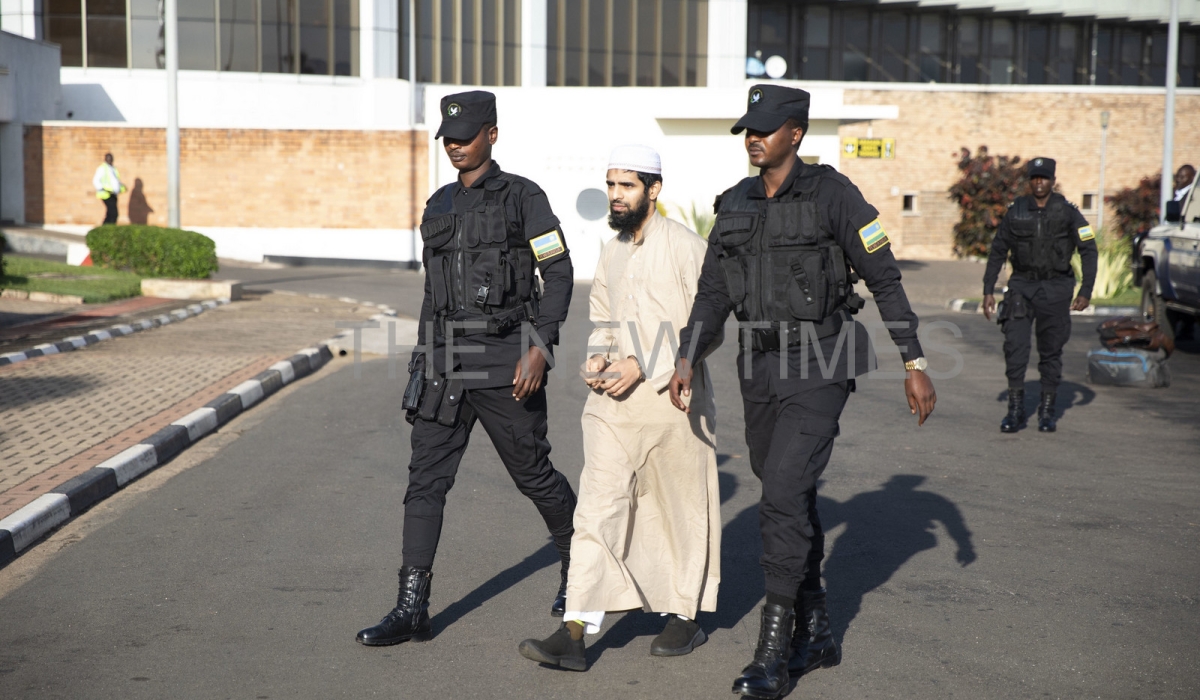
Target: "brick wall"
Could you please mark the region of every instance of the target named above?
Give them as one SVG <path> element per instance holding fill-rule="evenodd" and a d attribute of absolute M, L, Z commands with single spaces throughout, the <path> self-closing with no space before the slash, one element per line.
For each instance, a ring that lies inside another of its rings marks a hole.
<path fill-rule="evenodd" d="M 840 137 L 891 137 L 897 139 L 895 160 L 842 159 L 841 170 L 857 184 L 876 207 L 899 255 L 910 257 L 949 257 L 952 245 L 952 226 L 959 219 L 957 206 L 946 199 L 949 186 L 957 179 L 957 153 L 962 146 L 973 150 L 985 144 L 993 155 L 1046 156 L 1057 160 L 1057 180 L 1063 194 L 1079 206 L 1084 192 L 1098 192 L 1101 132 L 1100 111 L 1111 111 L 1107 143 L 1105 190 L 1108 196 L 1160 170 L 1164 96 L 1147 94 L 973 92 L 880 90 L 845 90 L 845 103 L 898 105 L 899 119 L 841 126 Z M 1200 133 L 1186 117 L 1200 111 L 1200 95 L 1177 95 L 1174 167 L 1187 162 L 1200 165 Z M 903 215 L 902 204 L 905 193 L 918 193 L 918 216 Z M 1112 211 L 1105 212 L 1105 224 L 1113 222 Z M 1095 212 L 1087 212 L 1086 217 L 1095 224 Z"/>
<path fill-rule="evenodd" d="M 413 203 L 418 218 L 426 198 L 426 139 L 420 132 L 413 142 L 408 131 L 321 131 L 214 129 L 182 129 L 181 134 L 181 209 L 183 226 L 298 228 L 413 228 Z M 91 178 L 106 152 L 111 152 L 122 179 L 131 191 L 120 197 L 120 222 L 167 224 L 165 129 L 145 128 L 44 125 L 26 128 L 26 217 L 30 222 L 53 224 L 95 224 L 103 220 L 103 206 L 92 191 Z"/>

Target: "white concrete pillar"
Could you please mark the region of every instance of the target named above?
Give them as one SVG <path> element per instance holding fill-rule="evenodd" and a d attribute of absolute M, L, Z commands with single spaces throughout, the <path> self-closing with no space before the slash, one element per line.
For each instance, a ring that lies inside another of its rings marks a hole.
<path fill-rule="evenodd" d="M 745 76 L 747 32 L 747 0 L 710 0 L 708 26 L 708 59 L 707 86 L 719 88 L 739 87 L 744 84 Z"/>
<path fill-rule="evenodd" d="M 546 87 L 547 0 L 521 0 L 521 87 Z"/>

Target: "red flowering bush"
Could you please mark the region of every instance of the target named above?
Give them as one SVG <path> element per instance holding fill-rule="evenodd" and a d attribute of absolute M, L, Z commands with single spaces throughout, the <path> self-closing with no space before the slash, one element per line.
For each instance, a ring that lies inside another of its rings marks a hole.
<path fill-rule="evenodd" d="M 958 204 L 961 211 L 961 219 L 954 227 L 954 251 L 959 256 L 986 256 L 995 233 L 1010 204 L 1020 195 L 1025 193 L 1025 172 L 1019 156 L 991 156 L 986 146 L 980 146 L 974 155 L 965 147 L 952 157 L 957 158 L 961 177 L 949 190 L 949 197 Z"/>
<path fill-rule="evenodd" d="M 1121 237 L 1132 237 L 1137 234 L 1148 230 L 1159 222 L 1159 211 L 1161 180 L 1161 172 L 1154 175 L 1142 178 L 1137 186 L 1120 190 L 1117 194 L 1105 197 L 1105 202 L 1111 206 L 1115 213 L 1116 224 L 1114 232 Z"/>

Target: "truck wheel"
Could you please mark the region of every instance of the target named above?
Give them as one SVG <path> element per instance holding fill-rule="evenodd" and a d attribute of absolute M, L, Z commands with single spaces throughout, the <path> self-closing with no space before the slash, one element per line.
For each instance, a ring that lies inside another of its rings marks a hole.
<path fill-rule="evenodd" d="M 1158 324 L 1160 330 L 1173 340 L 1175 336 L 1173 319 L 1169 318 L 1165 304 L 1161 296 L 1157 292 L 1157 281 L 1155 272 L 1151 269 L 1142 276 L 1142 291 L 1141 312 L 1145 321 L 1153 321 Z"/>

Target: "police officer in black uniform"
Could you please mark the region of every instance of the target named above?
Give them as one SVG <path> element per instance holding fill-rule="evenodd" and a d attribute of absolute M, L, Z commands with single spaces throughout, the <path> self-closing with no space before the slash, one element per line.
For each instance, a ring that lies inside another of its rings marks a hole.
<path fill-rule="evenodd" d="M 852 291 L 859 274 L 870 289 L 909 370 L 904 384 L 911 412 L 918 413 L 921 424 L 932 411 L 936 397 L 917 336 L 918 321 L 901 286 L 901 275 L 876 211 L 848 179 L 829 166 L 804 164 L 796 154 L 808 126 L 809 93 L 776 85 L 756 85 L 750 89 L 747 114 L 731 129 L 736 134 L 746 129 L 745 143 L 752 165 L 761 168 L 759 177 L 746 178 L 717 198 L 715 222 L 688 326 L 681 332 L 678 369 L 669 386 L 673 403 L 683 411 L 690 388 L 692 358 L 703 356 L 732 310 L 741 324 L 738 365 L 751 467 L 763 484 L 759 515 L 767 596 L 755 658 L 733 685 L 733 693 L 759 698 L 776 698 L 788 688 L 789 677 L 840 663 L 840 652 L 831 634 L 820 575 L 824 538 L 816 508 L 817 483 L 831 455 L 841 413 L 858 376 L 873 368 L 874 358 L 865 328 L 850 317 L 865 303 Z"/>
<path fill-rule="evenodd" d="M 1005 336 L 1004 349 L 1009 392 L 1008 414 L 1002 419 L 1000 430 L 1006 433 L 1017 432 L 1025 422 L 1024 381 L 1031 348 L 1031 329 L 1035 321 L 1041 383 L 1038 429 L 1042 432 L 1055 432 L 1057 419 L 1056 392 L 1061 379 L 1062 351 L 1071 333 L 1070 310 L 1082 311 L 1088 307 L 1096 275 L 1098 255 L 1094 232 L 1078 209 L 1054 190 L 1056 161 L 1045 157 L 1032 159 L 1027 166 L 1030 195 L 1018 197 L 1009 208 L 993 239 L 984 278 L 984 312 L 989 321 L 996 310 L 994 287 L 1005 260 L 1010 257 L 1012 271 L 998 317 Z M 1071 301 L 1076 280 L 1071 265 L 1072 254 L 1077 248 L 1080 254 L 1083 280 L 1077 296 Z"/>
<path fill-rule="evenodd" d="M 375 647 L 415 639 L 423 642 L 432 636 L 428 608 L 432 566 L 441 530 L 445 502 L 476 421 L 482 424 L 518 489 L 533 501 L 550 531 L 562 560 L 561 583 L 551 614 L 563 615 L 575 496 L 566 478 L 554 469 L 549 458 L 545 380 L 550 349 L 557 344 L 573 290 L 573 268 L 561 229 L 544 192 L 532 181 L 503 171 L 490 155 L 497 137 L 495 96 L 489 92 L 475 91 L 446 96 L 441 102 L 442 123 L 435 138 L 443 138 L 444 150 L 459 174 L 457 181 L 438 190 L 427 202 L 420 227 L 424 245 L 425 284 L 417 346 L 410 363 L 410 380 L 403 404 L 412 427 L 408 490 L 404 502 L 403 556 L 397 605 L 378 625 L 358 632 L 357 642 Z M 540 272 L 543 289 L 539 290 L 535 269 Z"/>

